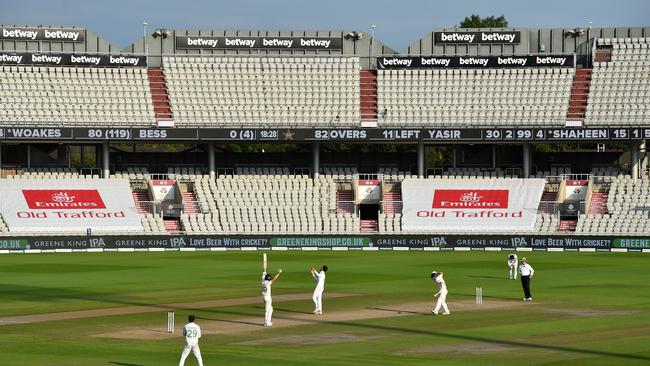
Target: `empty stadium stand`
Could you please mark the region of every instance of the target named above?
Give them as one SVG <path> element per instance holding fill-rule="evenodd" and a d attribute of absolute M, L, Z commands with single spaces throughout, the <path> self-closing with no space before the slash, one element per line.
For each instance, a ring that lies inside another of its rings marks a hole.
<path fill-rule="evenodd" d="M 500 125 L 537 126 L 564 126 L 574 73 L 574 69 L 561 69 L 541 68 L 539 69 L 501 69 L 469 70 L 465 69 L 435 70 L 378 70 L 378 112 L 384 117 L 379 119 L 382 125 L 403 126 L 496 126 Z"/>
<path fill-rule="evenodd" d="M 358 126 L 360 119 L 359 96 L 360 92 L 359 59 L 354 57 L 189 57 L 164 57 L 164 66 L 168 90 L 175 121 L 178 126 L 283 126 Z"/>
<path fill-rule="evenodd" d="M 0 66 L 0 120 L 9 125 L 66 126 L 150 126 L 155 120 L 147 76 L 146 68 L 110 68 L 78 67 L 8 66 Z"/>
<path fill-rule="evenodd" d="M 590 125 L 621 126 L 647 123 L 650 117 L 650 104 L 647 100 L 650 96 L 650 80 L 647 76 L 650 71 L 650 38 L 603 38 L 597 40 L 597 47 L 611 51 L 609 59 L 597 59 L 594 64 L 588 104 L 586 111 L 585 124 Z"/>

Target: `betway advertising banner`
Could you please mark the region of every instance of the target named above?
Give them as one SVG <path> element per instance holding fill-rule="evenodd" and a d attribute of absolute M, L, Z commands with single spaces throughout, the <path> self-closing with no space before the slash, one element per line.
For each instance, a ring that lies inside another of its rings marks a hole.
<path fill-rule="evenodd" d="M 175 45 L 176 49 L 281 49 L 304 50 L 342 50 L 342 38 L 338 37 L 257 37 L 230 36 L 228 37 L 223 36 L 175 36 Z"/>
<path fill-rule="evenodd" d="M 539 55 L 507 56 L 395 56 L 388 56 L 378 57 L 377 64 L 379 69 L 415 69 L 458 68 L 506 68 L 553 67 L 574 67 L 574 55 L 559 54 L 555 55 L 547 54 L 541 54 Z"/>
<path fill-rule="evenodd" d="M 118 54 L 114 55 L 104 54 L 87 54 L 53 53 L 23 52 L 3 51 L 0 54 L 0 65 L 28 65 L 51 66 L 79 66 L 102 67 L 143 67 L 147 66 L 147 61 L 146 56 L 140 55 L 127 55 Z"/>
<path fill-rule="evenodd" d="M 45 28 L 1 27 L 0 30 L 0 40 L 31 41 L 53 41 L 76 42 L 81 42 L 85 41 L 86 35 L 86 29 L 82 28 Z"/>
<path fill-rule="evenodd" d="M 39 180 L 9 180 L 0 185 L 0 212 L 11 233 L 40 232 L 74 232 L 85 233 L 87 229 L 100 232 L 129 231 L 142 232 L 143 228 L 133 200 L 128 180 L 108 180 L 62 179 Z"/>
<path fill-rule="evenodd" d="M 434 40 L 435 44 L 519 44 L 521 40 L 521 31 L 442 31 L 440 32 L 434 32 Z"/>
<path fill-rule="evenodd" d="M 402 184 L 403 206 L 402 227 L 404 232 L 446 232 L 450 231 L 469 232 L 483 231 L 488 232 L 521 231 L 532 230 L 535 224 L 537 209 L 542 195 L 545 182 L 541 179 L 446 180 L 405 179 Z"/>

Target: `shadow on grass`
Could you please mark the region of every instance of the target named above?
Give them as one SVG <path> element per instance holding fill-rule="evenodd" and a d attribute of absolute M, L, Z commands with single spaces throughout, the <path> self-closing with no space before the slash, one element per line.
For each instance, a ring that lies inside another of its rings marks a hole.
<path fill-rule="evenodd" d="M 411 311 L 396 309 L 383 308 L 375 307 L 367 307 L 366 309 L 383 311 L 390 312 L 398 314 L 402 314 L 423 315 L 430 315 L 430 313 L 424 313 L 415 311 Z"/>
<path fill-rule="evenodd" d="M 196 319 L 201 320 L 206 320 L 224 322 L 237 324 L 254 325 L 262 327 L 264 325 L 258 322 L 251 322 L 238 320 L 226 319 L 219 319 L 204 317 L 198 317 L 197 315 Z"/>
<path fill-rule="evenodd" d="M 111 362 L 108 363 L 112 365 L 129 366 L 145 366 L 140 364 L 127 363 L 111 361 Z"/>

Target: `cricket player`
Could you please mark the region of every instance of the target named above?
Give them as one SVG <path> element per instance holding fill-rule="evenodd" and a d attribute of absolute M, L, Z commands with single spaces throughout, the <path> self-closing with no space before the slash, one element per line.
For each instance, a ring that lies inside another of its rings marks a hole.
<path fill-rule="evenodd" d="M 431 273 L 431 277 L 438 287 L 439 291 L 434 295 L 437 299 L 436 307 L 432 311 L 433 315 L 438 315 L 440 308 L 444 309 L 443 315 L 449 315 L 450 313 L 446 303 L 446 297 L 448 293 L 447 287 L 445 281 L 443 277 L 444 273 L 442 272 L 439 273 L 435 271 Z"/>
<path fill-rule="evenodd" d="M 196 320 L 194 315 L 190 315 L 188 318 L 189 323 L 184 326 L 183 331 L 183 336 L 185 339 L 185 346 L 182 352 L 181 358 L 179 362 L 179 366 L 184 366 L 186 358 L 189 356 L 190 351 L 192 351 L 196 358 L 199 366 L 203 366 L 202 356 L 199 347 L 198 342 L 201 337 L 201 330 L 199 326 L 193 322 Z"/>
<path fill-rule="evenodd" d="M 317 283 L 315 289 L 313 293 L 312 299 L 315 305 L 315 309 L 312 314 L 322 315 L 322 297 L 324 290 L 325 280 L 328 269 L 327 265 L 323 265 L 319 271 L 312 267 L 311 269 L 311 273 L 314 279 Z"/>
<path fill-rule="evenodd" d="M 520 267 L 519 268 L 521 277 L 521 281 L 524 293 L 524 301 L 532 301 L 532 296 L 530 288 L 530 281 L 534 274 L 534 269 L 527 262 L 527 258 L 522 258 Z"/>
<path fill-rule="evenodd" d="M 265 317 L 264 326 L 268 327 L 272 326 L 272 317 L 273 309 L 272 305 L 271 288 L 274 283 L 278 278 L 283 271 L 280 267 L 274 277 L 267 273 L 265 269 L 262 276 L 262 292 L 263 298 L 265 302 Z"/>
<path fill-rule="evenodd" d="M 515 280 L 517 279 L 518 263 L 518 258 L 516 254 L 511 254 L 509 255 L 508 256 L 507 263 L 509 270 L 509 279 L 511 280 Z"/>

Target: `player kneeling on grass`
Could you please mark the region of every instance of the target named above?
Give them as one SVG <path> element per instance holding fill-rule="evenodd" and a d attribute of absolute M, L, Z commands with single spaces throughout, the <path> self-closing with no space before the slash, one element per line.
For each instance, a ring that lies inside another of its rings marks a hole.
<path fill-rule="evenodd" d="M 431 277 L 438 287 L 439 291 L 433 296 L 437 298 L 437 302 L 435 307 L 432 311 L 433 315 L 438 315 L 441 306 L 444 310 L 443 315 L 449 315 L 450 313 L 446 303 L 446 297 L 448 293 L 447 287 L 443 277 L 444 273 L 442 272 L 437 272 L 435 271 L 431 273 Z"/>
<path fill-rule="evenodd" d="M 203 366 L 202 356 L 199 347 L 198 342 L 201 337 L 201 330 L 199 326 L 194 323 L 195 317 L 193 314 L 188 317 L 189 323 L 184 326 L 183 331 L 183 335 L 185 338 L 185 347 L 182 352 L 181 358 L 179 362 L 179 366 L 183 366 L 187 357 L 189 356 L 190 351 L 192 351 L 196 358 L 199 366 Z"/>
<path fill-rule="evenodd" d="M 312 267 L 310 271 L 315 281 L 317 282 L 316 287 L 313 293 L 312 299 L 315 305 L 315 309 L 312 314 L 322 315 L 322 297 L 324 290 L 325 281 L 326 275 L 327 270 L 328 272 L 328 268 L 325 264 L 319 271 Z"/>
<path fill-rule="evenodd" d="M 263 298 L 265 302 L 265 317 L 264 326 L 272 326 L 272 317 L 273 309 L 272 305 L 271 288 L 273 284 L 278 278 L 283 269 L 279 268 L 275 276 L 272 276 L 265 271 L 263 272 L 262 279 L 262 292 Z"/>

